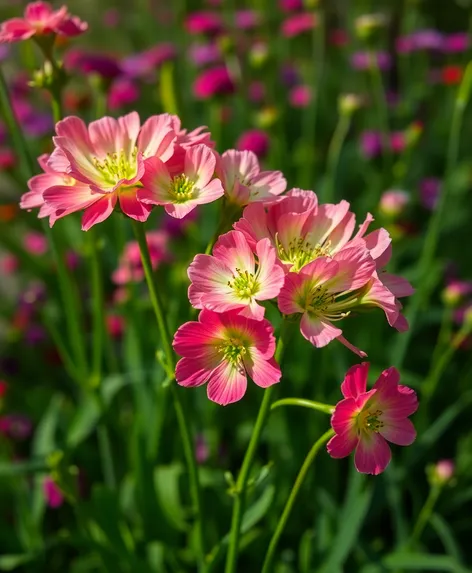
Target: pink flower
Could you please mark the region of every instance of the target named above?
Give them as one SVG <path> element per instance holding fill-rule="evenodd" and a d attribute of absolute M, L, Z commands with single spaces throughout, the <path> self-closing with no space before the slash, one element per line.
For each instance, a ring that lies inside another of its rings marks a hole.
<path fill-rule="evenodd" d="M 215 147 L 215 143 L 211 139 L 211 135 L 208 131 L 204 131 L 208 128 L 205 126 L 201 126 L 189 132 L 188 130 L 181 127 L 181 119 L 176 115 L 170 115 L 171 123 L 173 129 L 176 135 L 174 154 L 178 153 L 176 147 L 187 148 L 199 144 L 203 144 L 211 148 Z"/>
<path fill-rule="evenodd" d="M 420 201 L 425 208 L 429 210 L 434 210 L 438 202 L 441 191 L 441 182 L 438 178 L 432 177 L 427 177 L 429 178 L 422 179 L 419 184 Z"/>
<path fill-rule="evenodd" d="M 270 143 L 269 136 L 265 131 L 255 129 L 244 132 L 238 140 L 236 146 L 239 151 L 252 151 L 259 159 L 263 158 L 267 155 Z"/>
<path fill-rule="evenodd" d="M 234 16 L 236 28 L 240 30 L 250 30 L 256 28 L 261 22 L 261 17 L 259 12 L 249 9 L 245 9 L 243 10 L 237 10 Z"/>
<path fill-rule="evenodd" d="M 220 61 L 222 58 L 222 52 L 220 46 L 215 42 L 210 42 L 203 44 L 199 43 L 191 45 L 189 49 L 189 55 L 190 59 L 195 65 L 200 66 L 204 66 L 209 64 L 213 64 Z"/>
<path fill-rule="evenodd" d="M 42 255 L 46 253 L 48 249 L 48 242 L 45 236 L 41 233 L 31 231 L 25 234 L 24 241 L 24 247 L 30 254 L 35 255 Z"/>
<path fill-rule="evenodd" d="M 193 89 L 195 96 L 199 99 L 208 99 L 217 95 L 224 95 L 233 93 L 235 88 L 233 81 L 226 66 L 224 65 L 219 65 L 205 70 L 201 72 L 194 82 Z"/>
<path fill-rule="evenodd" d="M 279 293 L 284 281 L 285 274 L 283 269 L 276 259 L 276 253 L 269 240 L 265 239 L 258 242 L 255 249 L 257 257 L 257 263 L 252 251 L 243 234 L 237 231 L 230 231 L 219 238 L 213 250 L 213 256 L 202 254 L 196 255 L 188 270 L 188 275 L 192 283 L 189 289 L 189 298 L 192 305 L 196 308 L 205 308 L 218 312 L 225 312 L 231 310 L 238 310 L 241 315 L 258 320 L 263 320 L 265 309 L 256 301 L 275 299 Z"/>
<path fill-rule="evenodd" d="M 357 306 L 357 290 L 364 286 L 370 279 L 375 269 L 375 263 L 366 249 L 358 248 L 341 250 L 333 259 L 325 257 L 320 257 L 305 266 L 297 273 L 290 273 L 286 276 L 284 285 L 279 295 L 278 304 L 280 311 L 286 315 L 301 314 L 300 330 L 303 336 L 312 344 L 318 348 L 323 347 L 336 338 L 342 343 L 361 357 L 366 354 L 348 343 L 342 335 L 342 330 L 333 324 L 349 315 L 352 308 Z"/>
<path fill-rule="evenodd" d="M 331 421 L 332 427 L 336 434 L 327 444 L 328 453 L 334 458 L 344 458 L 355 450 L 355 465 L 359 472 L 377 475 L 385 470 L 391 459 L 391 452 L 386 441 L 403 446 L 411 445 L 415 439 L 416 433 L 412 422 L 407 418 L 417 410 L 418 404 L 415 392 L 406 386 L 399 385 L 400 374 L 394 367 L 384 370 L 370 391 L 366 390 L 369 363 L 362 363 L 349 369 L 341 386 L 341 390 L 344 397 L 336 406 Z"/>
<path fill-rule="evenodd" d="M 470 38 L 468 33 L 464 32 L 459 32 L 448 35 L 443 39 L 443 43 L 442 48 L 444 52 L 449 53 L 455 53 L 462 52 L 466 51 L 469 47 L 470 43 Z"/>
<path fill-rule="evenodd" d="M 156 45 L 144 51 L 126 57 L 121 63 L 121 68 L 127 76 L 134 79 L 139 77 L 152 79 L 159 68 L 167 61 L 175 59 L 177 53 L 174 44 L 165 42 Z"/>
<path fill-rule="evenodd" d="M 152 157 L 146 161 L 146 171 L 142 179 L 144 187 L 138 190 L 138 198 L 144 205 L 163 205 L 168 214 L 179 219 L 184 217 L 198 205 L 212 202 L 221 197 L 224 193 L 220 179 L 213 179 L 215 172 L 216 160 L 213 151 L 206 145 L 200 144 L 186 148 L 183 157 L 183 161 L 167 165 L 157 157 Z"/>
<path fill-rule="evenodd" d="M 141 259 L 139 245 L 135 240 L 127 243 L 121 256 L 119 266 L 112 275 L 113 282 L 118 285 L 128 284 L 130 282 L 141 282 L 144 278 L 144 272 Z M 146 238 L 153 270 L 156 270 L 159 264 L 164 261 L 169 259 L 168 246 L 168 242 L 169 238 L 167 233 L 163 231 L 158 230 L 146 233 Z"/>
<path fill-rule="evenodd" d="M 201 311 L 198 322 L 187 322 L 179 328 L 174 337 L 173 346 L 176 353 L 183 357 L 178 363 L 176 369 L 176 380 L 181 386 L 194 387 L 208 382 L 207 394 L 210 400 L 222 405 L 226 405 L 240 400 L 245 395 L 247 384 L 247 374 L 259 387 L 266 388 L 280 381 L 281 371 L 274 358 L 275 344 L 272 325 L 267 320 L 257 321 L 239 315 L 236 310 L 219 314 L 206 309 Z"/>
<path fill-rule="evenodd" d="M 47 161 L 46 174 L 34 177 L 29 182 L 31 192 L 24 195 L 20 206 L 28 209 L 40 205 L 40 217 L 49 215 L 51 225 L 60 217 L 85 209 L 82 220 L 82 229 L 86 230 L 109 217 L 119 201 L 122 212 L 134 219 L 144 222 L 148 217 L 152 207 L 137 200 L 137 189 L 143 190 L 141 180 L 145 172 L 144 160 L 150 157 L 165 161 L 171 157 L 176 137 L 168 113 L 150 117 L 141 128 L 138 114 L 134 112 L 118 119 L 106 117 L 93 122 L 87 127 L 81 119 L 71 116 L 57 123 L 54 141 L 56 147 Z M 44 203 L 38 198 L 42 195 Z"/>
<path fill-rule="evenodd" d="M 223 23 L 219 14 L 215 12 L 205 11 L 198 12 L 194 12 L 188 15 L 185 22 L 185 27 L 190 34 L 200 34 L 215 35 L 219 33 L 223 30 Z"/>
<path fill-rule="evenodd" d="M 410 196 L 407 192 L 400 190 L 388 190 L 383 193 L 380 200 L 379 209 L 385 215 L 389 217 L 395 218 L 399 216 L 404 212 L 410 201 Z"/>
<path fill-rule="evenodd" d="M 294 37 L 311 30 L 317 26 L 317 17 L 315 13 L 309 12 L 302 12 L 287 17 L 282 24 L 281 31 L 283 35 L 288 38 Z"/>
<path fill-rule="evenodd" d="M 356 52 L 351 57 L 351 64 L 354 69 L 362 71 L 372 69 L 377 64 L 379 69 L 384 71 L 390 69 L 392 64 L 391 56 L 386 52 Z"/>
<path fill-rule="evenodd" d="M 361 149 L 364 156 L 368 159 L 375 157 L 381 154 L 382 150 L 382 138 L 381 133 L 376 131 L 372 131 L 368 130 L 361 133 Z"/>
<path fill-rule="evenodd" d="M 79 35 L 86 31 L 88 27 L 87 23 L 81 21 L 77 17 L 69 15 L 65 6 L 64 6 L 54 12 L 51 5 L 47 2 L 38 1 L 28 4 L 24 12 L 24 18 L 13 18 L 2 23 L 0 31 L 0 42 L 15 42 L 25 40 L 35 36 L 40 36 L 50 34 L 58 34 L 69 37 Z"/>
<path fill-rule="evenodd" d="M 127 77 L 119 77 L 111 85 L 108 92 L 108 106 L 111 110 L 115 110 L 131 104 L 138 100 L 140 94 L 139 89 L 136 83 Z"/>
<path fill-rule="evenodd" d="M 245 151 L 227 150 L 220 158 L 216 168 L 218 177 L 221 179 L 226 197 L 231 202 L 242 206 L 255 201 L 263 201 L 272 199 L 285 191 L 287 182 L 280 171 L 261 171 L 257 157 L 252 151 Z"/>
<path fill-rule="evenodd" d="M 55 509 L 59 507 L 63 504 L 64 500 L 64 495 L 61 490 L 58 486 L 50 476 L 46 476 L 43 482 L 43 490 L 47 505 L 51 508 Z"/>
<path fill-rule="evenodd" d="M 298 85 L 293 87 L 290 91 L 289 96 L 289 100 L 292 107 L 297 108 L 305 108 L 309 105 L 312 98 L 312 91 L 310 86 L 304 85 Z"/>
<path fill-rule="evenodd" d="M 123 70 L 118 60 L 115 56 L 104 53 L 86 51 L 80 48 L 75 48 L 67 51 L 64 60 L 64 65 L 67 71 L 72 71 L 79 72 L 86 75 L 97 74 L 103 78 L 109 80 L 115 79 L 122 74 Z"/>

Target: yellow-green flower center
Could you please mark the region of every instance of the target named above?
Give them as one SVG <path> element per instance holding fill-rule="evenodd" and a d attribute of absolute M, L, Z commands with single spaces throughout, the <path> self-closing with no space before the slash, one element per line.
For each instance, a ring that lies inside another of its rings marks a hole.
<path fill-rule="evenodd" d="M 224 360 L 228 361 L 234 366 L 239 366 L 244 356 L 247 352 L 246 344 L 241 338 L 237 337 L 231 337 L 218 347 L 218 351 L 223 354 Z"/>
<path fill-rule="evenodd" d="M 357 425 L 359 430 L 378 433 L 383 426 L 384 425 L 383 421 L 379 419 L 383 412 L 377 409 L 376 411 L 371 411 L 367 410 L 363 411 L 358 415 L 357 420 Z"/>
<path fill-rule="evenodd" d="M 186 175 L 182 174 L 174 177 L 171 183 L 169 191 L 175 203 L 184 203 L 194 197 L 194 193 L 195 183 L 191 180 L 186 176 Z"/>
<path fill-rule="evenodd" d="M 256 275 L 248 272 L 249 271 L 241 271 L 240 269 L 236 269 L 236 275 L 233 276 L 233 280 L 228 281 L 228 286 L 232 288 L 237 297 L 246 300 L 251 300 L 254 295 L 259 291 L 260 286 Z"/>
<path fill-rule="evenodd" d="M 101 174 L 104 180 L 111 185 L 115 185 L 119 180 L 126 179 L 131 179 L 136 176 L 137 166 L 136 158 L 138 151 L 136 146 L 130 155 L 127 155 L 122 149 L 120 152 L 108 153 L 105 158 L 99 159 L 96 157 L 93 158 L 93 163 L 95 167 Z"/>
<path fill-rule="evenodd" d="M 325 244 L 319 244 L 313 245 L 305 238 L 301 237 L 292 240 L 286 248 L 282 244 L 276 235 L 276 246 L 279 259 L 284 263 L 291 265 L 290 270 L 292 272 L 298 272 L 307 264 L 321 256 L 331 256 L 330 242 L 329 241 Z"/>

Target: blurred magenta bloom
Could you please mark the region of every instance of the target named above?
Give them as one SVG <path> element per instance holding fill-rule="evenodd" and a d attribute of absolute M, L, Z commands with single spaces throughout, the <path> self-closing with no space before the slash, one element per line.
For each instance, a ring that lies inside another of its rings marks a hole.
<path fill-rule="evenodd" d="M 48 249 L 48 243 L 47 239 L 44 234 L 33 231 L 30 231 L 25 234 L 23 241 L 24 247 L 30 254 L 40 256 L 46 253 Z"/>
<path fill-rule="evenodd" d="M 470 37 L 468 33 L 464 32 L 459 32 L 444 36 L 443 44 L 442 48 L 445 53 L 458 53 L 467 51 L 470 45 Z"/>
<path fill-rule="evenodd" d="M 302 10 L 303 8 L 303 0 L 279 0 L 279 5 L 282 11 L 287 12 Z"/>
<path fill-rule="evenodd" d="M 376 62 L 380 70 L 384 71 L 390 69 L 392 64 L 391 57 L 387 52 L 371 52 L 364 51 L 360 52 L 355 52 L 351 57 L 351 64 L 354 69 L 362 71 L 368 70 L 372 68 Z"/>
<path fill-rule="evenodd" d="M 0 433 L 9 438 L 20 441 L 27 439 L 31 435 L 33 426 L 31 419 L 25 415 L 21 414 L 8 414 L 0 417 Z"/>
<path fill-rule="evenodd" d="M 237 29 L 244 30 L 248 30 L 253 29 L 260 25 L 261 21 L 261 17 L 260 13 L 254 10 L 250 9 L 236 11 L 235 16 L 235 25 Z"/>
<path fill-rule="evenodd" d="M 282 24 L 281 29 L 282 34 L 286 37 L 289 38 L 295 37 L 305 32 L 307 32 L 315 28 L 317 24 L 317 18 L 315 13 L 311 12 L 304 12 L 300 13 L 297 13 L 287 17 Z"/>
<path fill-rule="evenodd" d="M 390 138 L 390 144 L 391 148 L 394 153 L 401 153 L 405 149 L 406 143 L 404 132 L 400 131 L 396 131 L 391 133 Z"/>
<path fill-rule="evenodd" d="M 135 240 L 127 243 L 120 258 L 119 266 L 112 275 L 113 282 L 118 285 L 123 285 L 132 282 L 139 282 L 144 280 L 144 271 L 140 254 L 139 245 Z M 156 270 L 161 262 L 169 259 L 168 243 L 169 237 L 165 231 L 160 230 L 152 231 L 146 233 L 146 240 L 148 247 L 153 270 Z"/>
<path fill-rule="evenodd" d="M 412 389 L 399 384 L 400 373 L 393 367 L 383 371 L 371 390 L 367 391 L 368 363 L 362 363 L 349 369 L 341 386 L 341 390 L 344 397 L 336 406 L 331 419 L 331 425 L 336 434 L 327 444 L 328 453 L 334 458 L 344 458 L 355 450 L 355 465 L 357 470 L 362 473 L 377 475 L 385 470 L 391 459 L 391 451 L 387 442 L 403 446 L 411 445 L 416 437 L 416 431 L 409 417 L 418 409 L 418 401 L 415 393 Z"/>
<path fill-rule="evenodd" d="M 241 151 L 251 151 L 260 159 L 265 158 L 268 152 L 270 142 L 269 135 L 265 131 L 257 129 L 253 129 L 244 132 L 239 138 L 236 145 L 236 148 Z"/>
<path fill-rule="evenodd" d="M 189 57 L 192 62 L 198 66 L 204 66 L 209 64 L 213 64 L 219 62 L 222 58 L 222 53 L 219 45 L 215 42 L 207 42 L 209 43 L 201 44 L 203 43 L 192 44 L 189 49 Z"/>
<path fill-rule="evenodd" d="M 397 217 L 403 213 L 410 201 L 410 196 L 407 192 L 400 190 L 388 190 L 383 193 L 380 200 L 379 208 L 382 213 L 390 217 Z"/>
<path fill-rule="evenodd" d="M 195 440 L 195 454 L 196 460 L 198 464 L 204 464 L 208 459 L 210 455 L 210 449 L 208 443 L 203 434 L 197 433 Z"/>
<path fill-rule="evenodd" d="M 120 23 L 121 17 L 120 12 L 118 8 L 108 8 L 103 15 L 103 22 L 106 27 L 111 28 L 116 28 Z"/>
<path fill-rule="evenodd" d="M 437 178 L 433 177 L 429 177 L 421 180 L 419 184 L 420 201 L 424 207 L 430 210 L 434 210 L 437 204 L 439 197 L 441 189 L 441 180 Z"/>
<path fill-rule="evenodd" d="M 266 95 L 266 87 L 264 82 L 255 80 L 250 83 L 248 89 L 248 96 L 251 102 L 257 103 L 261 103 L 265 99 Z"/>
<path fill-rule="evenodd" d="M 194 82 L 193 89 L 195 96 L 199 99 L 207 99 L 219 95 L 224 95 L 234 93 L 235 87 L 228 70 L 226 66 L 221 65 L 207 69 L 201 72 Z"/>
<path fill-rule="evenodd" d="M 10 53 L 10 49 L 9 46 L 3 44 L 1 45 L 0 46 L 0 62 L 6 60 Z"/>
<path fill-rule="evenodd" d="M 349 43 L 349 36 L 346 30 L 339 28 L 331 30 L 328 37 L 330 45 L 338 47 L 343 47 Z"/>
<path fill-rule="evenodd" d="M 168 215 L 169 214 L 165 213 L 162 222 L 162 229 L 166 232 L 172 237 L 178 237 L 182 235 L 186 232 L 188 226 L 195 222 L 198 218 L 198 208 L 190 212 L 184 217 L 181 219 L 177 219 Z"/>
<path fill-rule="evenodd" d="M 82 73 L 86 75 L 91 74 L 97 74 L 106 79 L 113 79 L 122 74 L 122 69 L 117 58 L 113 56 L 98 52 L 93 52 L 85 51 L 80 48 L 74 48 L 67 51 L 64 57 L 64 65 L 66 70 L 78 72 Z"/>
<path fill-rule="evenodd" d="M 185 27 L 190 34 L 195 34 L 216 35 L 223 31 L 224 27 L 221 17 L 218 13 L 209 11 L 200 11 L 198 12 L 194 12 L 188 15 L 185 22 Z"/>
<path fill-rule="evenodd" d="M 111 85 L 108 91 L 107 97 L 108 107 L 112 110 L 117 110 L 132 104 L 138 100 L 140 94 L 138 86 L 131 78 L 123 77 L 118 77 Z"/>
<path fill-rule="evenodd" d="M 174 44 L 167 42 L 163 42 L 152 47 L 144 51 L 128 56 L 122 60 L 120 65 L 124 74 L 132 78 L 147 78 L 152 79 L 155 73 L 163 63 L 175 59 L 177 52 Z"/>
<path fill-rule="evenodd" d="M 0 30 L 0 42 L 16 42 L 28 39 L 34 36 L 39 36 L 51 34 L 57 34 L 70 37 L 79 35 L 86 31 L 88 27 L 87 23 L 83 22 L 76 16 L 72 16 L 68 13 L 67 9 L 64 5 L 59 9 L 54 11 L 51 5 L 47 2 L 38 1 L 30 3 L 26 6 L 23 18 L 13 18 L 2 23 Z"/>
<path fill-rule="evenodd" d="M 289 96 L 289 101 L 292 107 L 297 108 L 304 108 L 308 107 L 311 101 L 312 97 L 312 88 L 307 85 L 298 85 L 293 87 L 290 91 Z"/>
<path fill-rule="evenodd" d="M 64 500 L 64 495 L 59 487 L 50 476 L 46 476 L 43 482 L 43 491 L 46 502 L 49 507 L 54 509 L 59 508 L 63 504 Z"/>
<path fill-rule="evenodd" d="M 17 272 L 20 266 L 18 258 L 13 255 L 9 254 L 4 254 L 0 259 L 0 263 L 2 271 L 5 275 L 11 275 Z"/>
<path fill-rule="evenodd" d="M 120 338 L 123 334 L 125 326 L 125 321 L 123 316 L 113 313 L 107 313 L 105 319 L 107 331 L 109 335 L 113 338 Z"/>
<path fill-rule="evenodd" d="M 361 133 L 361 140 L 360 142 L 361 150 L 364 156 L 369 159 L 377 156 L 381 154 L 382 148 L 382 138 L 380 133 L 376 131 L 369 130 Z"/>
<path fill-rule="evenodd" d="M 466 297 L 472 294 L 472 281 L 468 281 L 453 279 L 449 279 L 442 293 L 442 298 L 445 303 L 449 306 L 454 307 L 460 304 L 464 301 Z"/>
<path fill-rule="evenodd" d="M 53 119 L 50 113 L 39 112 L 33 108 L 31 104 L 27 100 L 22 97 L 16 97 L 12 103 L 15 115 L 27 134 L 33 137 L 41 137 L 45 135 L 49 135 L 53 127 Z"/>
<path fill-rule="evenodd" d="M 43 342 L 47 339 L 47 334 L 45 329 L 39 324 L 31 324 L 27 326 L 27 327 L 24 333 L 23 338 L 26 344 L 30 346 L 36 346 Z"/>
<path fill-rule="evenodd" d="M 11 148 L 5 147 L 0 147 L 0 170 L 7 171 L 14 168 L 16 164 L 16 158 L 15 154 Z"/>
<path fill-rule="evenodd" d="M 181 356 L 176 368 L 176 379 L 179 385 L 187 387 L 195 387 L 208 383 L 207 393 L 209 399 L 221 405 L 227 405 L 240 400 L 246 392 L 248 375 L 259 387 L 266 388 L 280 381 L 281 371 L 274 358 L 275 342 L 272 325 L 265 319 L 258 321 L 241 316 L 237 311 L 218 313 L 204 309 L 199 314 L 198 322 L 187 322 L 178 329 L 174 337 L 173 346 L 176 353 Z"/>

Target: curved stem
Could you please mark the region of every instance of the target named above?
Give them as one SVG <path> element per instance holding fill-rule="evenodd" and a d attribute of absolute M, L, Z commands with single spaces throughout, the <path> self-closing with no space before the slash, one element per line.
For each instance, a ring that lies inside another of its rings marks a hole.
<path fill-rule="evenodd" d="M 101 381 L 104 332 L 104 305 L 103 286 L 96 238 L 93 228 L 89 237 L 89 249 L 90 263 L 92 302 L 92 361 L 91 384 L 94 386 L 99 386 Z"/>
<path fill-rule="evenodd" d="M 270 410 L 271 398 L 274 391 L 274 386 L 270 386 L 265 391 L 247 450 L 236 482 L 229 543 L 225 569 L 225 573 L 236 573 L 241 525 L 244 510 L 246 494 L 246 488 L 253 462 L 254 455 L 255 455 L 266 419 Z M 285 341 L 284 339 L 286 323 L 282 325 L 282 331 L 279 338 L 275 358 L 280 365 L 284 351 Z"/>
<path fill-rule="evenodd" d="M 271 570 L 271 565 L 281 534 L 282 534 L 291 512 L 306 475 L 317 454 L 323 445 L 334 435 L 334 431 L 330 429 L 319 438 L 312 447 L 304 461 L 295 481 L 295 482 L 277 525 L 276 529 L 270 541 L 262 569 L 262 573 L 269 573 Z"/>
<path fill-rule="evenodd" d="M 319 402 L 309 400 L 305 399 L 293 398 L 285 398 L 272 403 L 271 407 L 271 411 L 279 407 L 286 406 L 296 406 L 303 407 L 315 410 L 331 415 L 333 412 L 335 407 L 331 405 Z"/>
<path fill-rule="evenodd" d="M 411 536 L 407 544 L 407 547 L 413 547 L 419 540 L 424 529 L 430 518 L 442 488 L 440 485 L 434 485 L 430 491 L 427 499 L 419 514 Z"/>
<path fill-rule="evenodd" d="M 199 479 L 193 443 L 187 416 L 177 388 L 175 384 L 171 384 L 170 386 L 183 446 L 189 477 L 191 495 L 195 513 L 195 525 L 197 537 L 199 569 L 203 570 L 205 551 L 204 547 L 203 526 Z M 154 282 L 152 265 L 143 224 L 132 220 L 133 229 L 139 246 L 144 271 L 151 301 L 159 330 L 161 342 L 167 362 L 167 369 L 174 371 L 175 363 L 169 330 L 163 312 L 163 306 L 157 289 Z"/>
<path fill-rule="evenodd" d="M 419 270 L 418 277 L 418 290 L 411 302 L 407 316 L 410 327 L 398 340 L 393 352 L 392 361 L 398 369 L 402 367 L 410 339 L 420 310 L 428 298 L 431 288 L 428 276 L 435 255 L 445 211 L 448 206 L 452 177 L 457 163 L 463 115 L 469 99 L 472 86 L 472 61 L 467 67 L 461 84 L 459 88 L 454 108 L 449 139 L 445 174 L 444 178 L 445 184 L 439 198 L 438 204 L 431 218 L 426 234 L 418 266 Z"/>
<path fill-rule="evenodd" d="M 327 203 L 331 203 L 334 201 L 336 193 L 336 179 L 340 156 L 343 145 L 351 124 L 351 118 L 350 114 L 342 113 L 339 118 L 337 125 L 329 146 L 327 160 L 327 180 L 325 186 L 323 197 L 323 201 Z"/>

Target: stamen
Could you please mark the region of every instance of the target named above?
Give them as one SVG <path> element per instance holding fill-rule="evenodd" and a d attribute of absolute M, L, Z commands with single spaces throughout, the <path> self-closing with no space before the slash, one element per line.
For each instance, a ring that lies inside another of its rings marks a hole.
<path fill-rule="evenodd" d="M 331 245 L 329 240 L 323 244 L 319 244 L 313 245 L 310 241 L 303 237 L 292 239 L 286 249 L 280 241 L 277 233 L 275 237 L 276 246 L 279 258 L 282 262 L 292 265 L 290 269 L 293 272 L 297 272 L 307 264 L 322 256 L 331 256 Z"/>
<path fill-rule="evenodd" d="M 237 297 L 246 300 L 251 300 L 252 298 L 259 290 L 260 285 L 257 279 L 257 275 L 252 274 L 247 271 L 241 271 L 240 269 L 236 269 L 236 275 L 233 275 L 233 280 L 228 281 L 228 287 L 232 288 Z"/>
<path fill-rule="evenodd" d="M 172 196 L 175 203 L 184 203 L 193 198 L 195 185 L 185 174 L 182 174 L 174 177 L 170 187 L 169 192 Z"/>
<path fill-rule="evenodd" d="M 132 179 L 136 174 L 137 165 L 136 162 L 137 153 L 139 153 L 136 146 L 129 157 L 124 151 L 111 153 L 107 153 L 106 157 L 100 160 L 96 157 L 93 157 L 92 161 L 96 169 L 101 172 L 102 175 L 105 180 L 113 185 L 122 179 Z"/>

